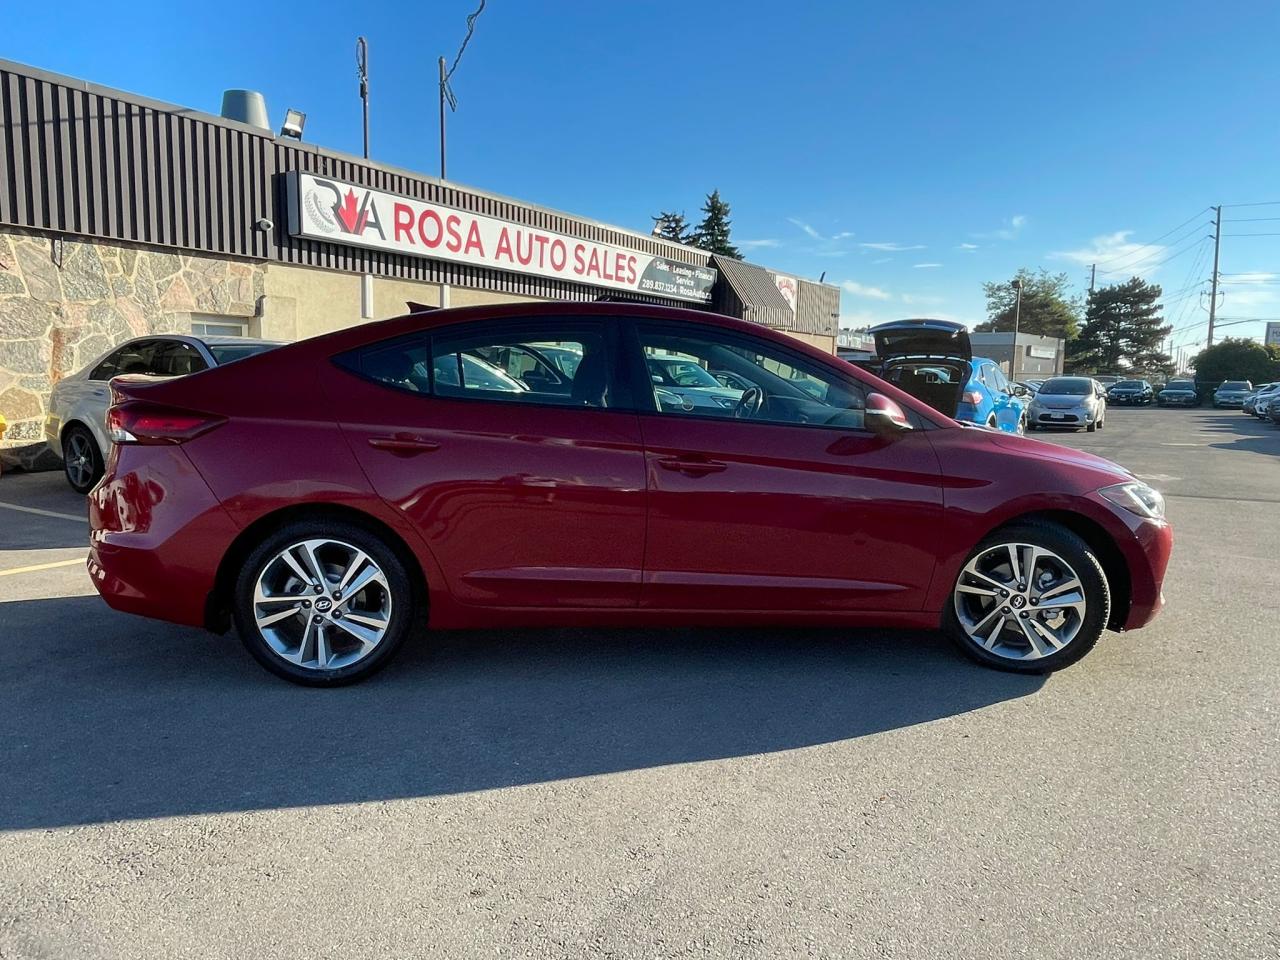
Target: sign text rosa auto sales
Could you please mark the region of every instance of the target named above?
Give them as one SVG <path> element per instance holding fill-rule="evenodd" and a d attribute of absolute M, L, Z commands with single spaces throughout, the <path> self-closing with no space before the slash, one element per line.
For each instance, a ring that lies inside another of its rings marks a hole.
<path fill-rule="evenodd" d="M 294 171 L 289 178 L 290 235 L 529 274 L 695 302 L 709 303 L 716 270 L 540 229 L 500 219 Z"/>

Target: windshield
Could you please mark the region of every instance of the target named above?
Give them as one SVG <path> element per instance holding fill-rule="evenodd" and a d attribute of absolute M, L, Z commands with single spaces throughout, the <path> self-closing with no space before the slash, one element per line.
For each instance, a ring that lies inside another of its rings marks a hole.
<path fill-rule="evenodd" d="M 690 361 L 660 360 L 650 359 L 648 364 L 652 376 L 661 377 L 663 384 L 686 387 L 721 387 L 720 382 L 698 363 Z"/>
<path fill-rule="evenodd" d="M 273 349 L 280 345 L 273 343 L 238 343 L 234 344 L 205 344 L 217 365 L 223 365 L 256 354 Z"/>
<path fill-rule="evenodd" d="M 1136 389 L 1140 388 L 1144 385 L 1141 381 L 1131 380 L 1126 380 L 1115 385 L 1119 388 L 1131 388 Z"/>
<path fill-rule="evenodd" d="M 1092 381 L 1086 378 L 1054 378 L 1044 383 L 1039 392 L 1044 395 L 1056 395 L 1085 396 L 1090 395 L 1093 391 Z"/>
<path fill-rule="evenodd" d="M 1225 381 L 1219 389 L 1222 390 L 1245 390 L 1250 388 L 1248 381 Z"/>

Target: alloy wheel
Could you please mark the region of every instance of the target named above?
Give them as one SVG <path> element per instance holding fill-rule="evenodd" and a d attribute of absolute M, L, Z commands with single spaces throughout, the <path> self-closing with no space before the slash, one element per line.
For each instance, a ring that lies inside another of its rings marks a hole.
<path fill-rule="evenodd" d="M 274 653 L 297 667 L 318 671 L 335 670 L 353 665 L 369 656 L 386 637 L 392 614 L 392 597 L 386 574 L 368 553 L 351 544 L 334 539 L 308 539 L 288 545 L 265 564 L 255 583 L 252 611 L 257 630 Z"/>
<path fill-rule="evenodd" d="M 67 438 L 64 453 L 66 471 L 71 482 L 77 489 L 87 486 L 92 478 L 94 470 L 93 452 L 90 446 L 91 441 L 87 434 L 77 429 Z"/>
<path fill-rule="evenodd" d="M 954 611 L 962 629 L 974 644 L 991 654 L 1008 660 L 1031 661 L 1051 656 L 1065 649 L 1079 633 L 1087 615 L 1087 602 L 1079 575 L 1065 559 L 1042 546 L 1026 543 L 1000 543 L 984 549 L 964 566 L 953 592 Z"/>

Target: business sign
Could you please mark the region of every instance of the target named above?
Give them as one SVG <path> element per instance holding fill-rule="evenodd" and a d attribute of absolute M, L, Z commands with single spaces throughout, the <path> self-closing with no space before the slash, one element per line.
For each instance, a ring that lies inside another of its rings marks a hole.
<path fill-rule="evenodd" d="M 1280 322 L 1267 322 L 1266 327 L 1264 341 L 1265 345 L 1271 345 L 1280 346 Z"/>
<path fill-rule="evenodd" d="M 1055 359 L 1057 355 L 1057 351 L 1055 347 L 1034 345 L 1028 348 L 1028 355 L 1033 358 L 1044 359 Z"/>
<path fill-rule="evenodd" d="M 636 251 L 574 237 L 463 210 L 295 171 L 288 178 L 289 235 L 533 275 L 707 304 L 718 271 Z"/>
<path fill-rule="evenodd" d="M 778 290 L 788 304 L 793 314 L 796 312 L 798 289 L 798 278 L 781 274 L 774 274 L 773 279 Z"/>

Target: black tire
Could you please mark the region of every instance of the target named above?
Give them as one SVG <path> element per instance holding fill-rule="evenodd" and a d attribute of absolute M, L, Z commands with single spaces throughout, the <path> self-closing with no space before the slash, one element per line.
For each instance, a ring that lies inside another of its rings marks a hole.
<path fill-rule="evenodd" d="M 424 622 L 412 580 L 401 557 L 377 533 L 350 521 L 326 518 L 298 520 L 287 524 L 265 537 L 242 563 L 234 587 L 232 602 L 232 617 L 244 646 L 261 665 L 282 678 L 301 685 L 327 687 L 346 685 L 364 680 L 388 663 L 414 628 Z M 363 551 L 381 568 L 389 587 L 391 610 L 385 634 L 371 653 L 346 667 L 324 670 L 297 665 L 283 658 L 265 640 L 254 618 L 254 591 L 259 577 L 278 554 L 290 545 L 309 539 L 322 539 L 347 543 Z"/>
<path fill-rule="evenodd" d="M 1105 423 L 1105 417 L 1102 419 L 1097 421 L 1097 429 L 1100 430 L 1104 429 Z"/>
<path fill-rule="evenodd" d="M 964 563 L 995 545 L 1008 542 L 1032 544 L 1048 549 L 1070 564 L 1081 583 L 1086 602 L 1086 614 L 1077 634 L 1059 651 L 1039 659 L 1024 661 L 1007 658 L 984 649 L 971 639 L 960 624 L 955 608 L 954 591 L 946 598 L 942 619 L 942 627 L 964 654 L 979 663 L 1004 671 L 1028 674 L 1048 673 L 1069 666 L 1082 658 L 1093 648 L 1109 621 L 1111 600 L 1108 582 L 1100 562 L 1085 541 L 1070 531 L 1053 523 L 1030 521 L 1010 525 L 993 532 L 971 551 Z"/>
<path fill-rule="evenodd" d="M 1086 428 L 1087 432 L 1096 432 L 1098 425 L 1096 421 L 1095 422 L 1089 423 Z"/>
<path fill-rule="evenodd" d="M 64 431 L 62 437 L 62 449 L 64 464 L 64 475 L 72 489 L 81 494 L 86 494 L 96 486 L 103 476 L 105 469 L 103 457 L 96 440 L 89 429 L 79 424 L 73 424 Z"/>
<path fill-rule="evenodd" d="M 986 425 L 988 429 L 997 430 L 999 429 L 998 421 L 994 414 L 989 417 Z"/>

